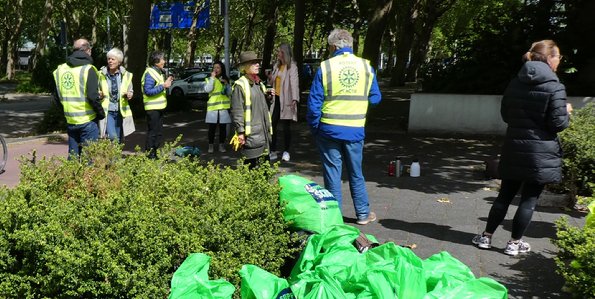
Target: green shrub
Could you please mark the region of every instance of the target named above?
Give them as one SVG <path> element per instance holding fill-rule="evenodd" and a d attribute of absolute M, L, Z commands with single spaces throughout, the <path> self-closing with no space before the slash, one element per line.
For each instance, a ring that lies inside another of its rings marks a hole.
<path fill-rule="evenodd" d="M 595 104 L 591 103 L 581 109 L 577 109 L 571 118 L 571 123 L 569 127 L 559 134 L 564 154 L 564 180 L 562 184 L 565 189 L 571 192 L 573 196 L 577 195 L 589 197 L 593 196 L 592 189 L 589 185 L 595 183 Z"/>
<path fill-rule="evenodd" d="M 555 259 L 558 268 L 557 271 L 565 280 L 565 288 L 568 292 L 572 293 L 575 298 L 595 298 L 595 226 L 580 228 L 569 225 L 567 218 L 563 217 L 556 221 L 557 231 L 557 239 L 552 241 L 559 249 L 558 255 Z"/>
<path fill-rule="evenodd" d="M 80 161 L 68 161 L 62 158 L 23 163 L 21 183 L 12 190 L 0 189 L 0 298 L 163 298 L 167 296 L 172 274 L 191 252 L 202 252 L 212 257 L 209 277 L 213 279 L 224 278 L 238 286 L 240 279 L 237 273 L 243 264 L 254 264 L 278 275 L 286 259 L 295 252 L 287 245 L 295 241 L 283 221 L 278 196 L 279 186 L 272 181 L 277 169 L 268 167 L 250 170 L 243 166 L 233 169 L 184 158 L 172 163 L 164 153 L 172 151 L 169 145 L 161 152 L 159 160 L 149 160 L 141 153 L 121 158 L 121 149 L 107 141 L 100 141 L 87 148 Z"/>

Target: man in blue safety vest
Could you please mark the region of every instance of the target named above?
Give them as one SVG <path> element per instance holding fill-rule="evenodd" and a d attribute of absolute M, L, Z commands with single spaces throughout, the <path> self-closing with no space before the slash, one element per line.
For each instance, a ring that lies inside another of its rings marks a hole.
<path fill-rule="evenodd" d="M 362 170 L 363 142 L 365 135 L 365 123 L 368 105 L 376 105 L 382 100 L 375 73 L 368 60 L 353 55 L 353 38 L 348 31 L 341 29 L 335 29 L 328 35 L 328 42 L 333 58 L 323 61 L 313 80 L 308 101 L 307 120 L 316 141 L 323 165 L 325 188 L 329 190 L 337 200 L 340 207 L 342 203 L 341 182 L 342 165 L 345 161 L 349 178 L 349 183 L 357 220 L 357 224 L 364 225 L 376 220 L 376 214 L 370 210 L 368 197 Z"/>

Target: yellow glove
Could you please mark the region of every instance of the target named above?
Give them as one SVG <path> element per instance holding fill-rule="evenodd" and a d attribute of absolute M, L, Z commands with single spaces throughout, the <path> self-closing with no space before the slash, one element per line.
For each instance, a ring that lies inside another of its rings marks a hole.
<path fill-rule="evenodd" d="M 230 146 L 231 144 L 234 151 L 238 151 L 241 146 L 241 144 L 238 137 L 237 132 L 233 136 L 230 141 Z"/>

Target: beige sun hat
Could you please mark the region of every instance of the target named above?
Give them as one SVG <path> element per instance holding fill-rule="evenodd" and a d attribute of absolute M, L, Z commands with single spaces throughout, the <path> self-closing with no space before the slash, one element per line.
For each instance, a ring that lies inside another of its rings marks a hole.
<path fill-rule="evenodd" d="M 258 57 L 254 51 L 244 51 L 246 52 L 242 52 L 239 56 L 239 61 L 237 65 L 239 65 L 243 64 L 247 62 L 256 61 L 261 61 L 262 59 Z"/>

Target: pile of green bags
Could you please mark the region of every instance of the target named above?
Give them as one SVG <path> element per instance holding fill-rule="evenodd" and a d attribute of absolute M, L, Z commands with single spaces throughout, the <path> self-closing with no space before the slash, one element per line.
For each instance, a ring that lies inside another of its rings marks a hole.
<path fill-rule="evenodd" d="M 422 261 L 411 249 L 399 246 L 391 242 L 368 249 L 362 253 L 353 244 L 361 234 L 357 228 L 343 224 L 342 217 L 336 201 L 315 183 L 294 175 L 279 178 L 282 189 L 280 199 L 285 206 L 284 218 L 295 228 L 317 233 L 310 235 L 307 243 L 287 280 L 276 276 L 254 265 L 244 265 L 239 272 L 241 279 L 241 299 L 334 299 L 338 298 L 361 299 L 405 298 L 409 299 L 454 298 L 470 299 L 475 298 L 507 299 L 507 288 L 490 278 L 476 278 L 468 267 L 445 251 L 441 252 Z M 200 254 L 192 254 L 173 275 L 170 299 L 181 298 L 185 299 L 196 298 L 228 299 L 232 297 L 234 287 L 221 281 L 207 281 L 208 257 Z M 374 236 L 366 235 L 371 241 L 376 242 Z"/>

